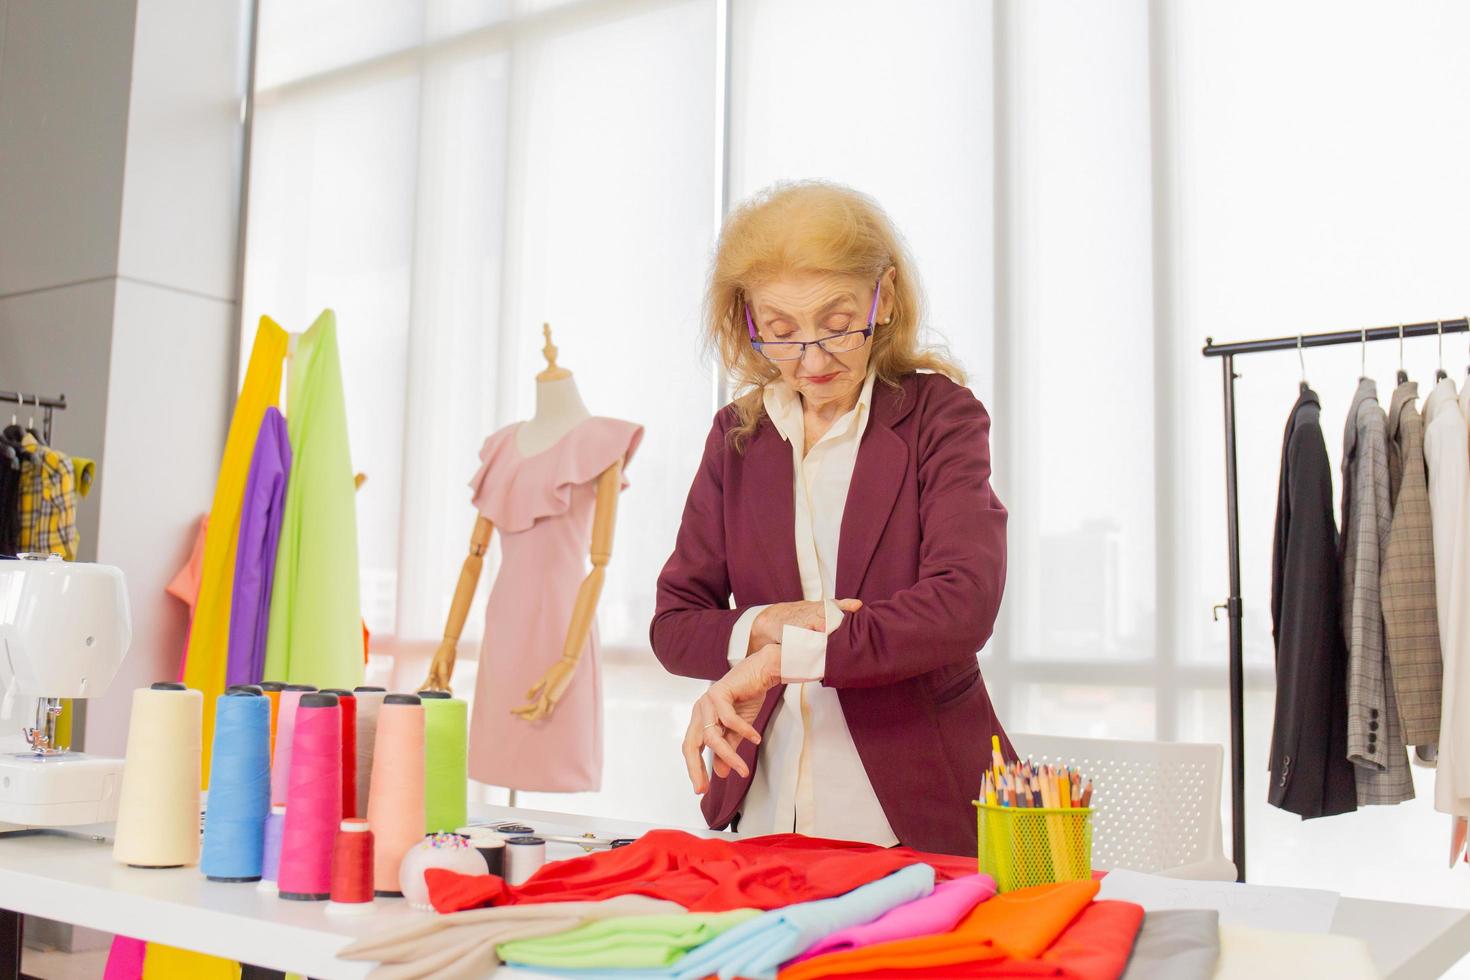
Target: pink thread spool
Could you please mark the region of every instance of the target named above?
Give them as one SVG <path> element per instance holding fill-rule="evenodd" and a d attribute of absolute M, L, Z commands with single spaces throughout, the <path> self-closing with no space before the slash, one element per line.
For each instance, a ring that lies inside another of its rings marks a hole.
<path fill-rule="evenodd" d="M 384 699 L 378 718 L 368 804 L 368 819 L 375 837 L 374 864 L 374 888 L 377 896 L 401 896 L 399 877 L 400 866 L 405 854 L 423 838 L 425 824 L 424 793 L 424 710 L 417 695 L 389 694 Z"/>
<path fill-rule="evenodd" d="M 306 901 L 326 901 L 330 896 L 333 843 L 341 817 L 341 725 L 339 700 L 332 694 L 303 693 L 296 711 L 278 883 L 281 898 Z"/>
<path fill-rule="evenodd" d="M 277 718 L 276 737 L 272 763 L 271 782 L 271 804 L 287 804 L 287 797 L 294 730 L 298 706 L 302 696 L 317 689 L 309 685 L 293 685 L 281 692 Z"/>

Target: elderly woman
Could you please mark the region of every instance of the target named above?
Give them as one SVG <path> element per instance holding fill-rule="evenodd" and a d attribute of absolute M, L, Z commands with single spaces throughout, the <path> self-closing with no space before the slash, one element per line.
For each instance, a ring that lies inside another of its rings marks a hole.
<path fill-rule="evenodd" d="M 651 638 L 656 656 L 670 672 L 715 682 L 694 706 L 682 753 L 709 826 L 749 833 L 791 832 L 973 856 L 976 844 L 973 806 L 996 734 L 1007 759 L 1015 757 L 990 702 L 976 656 L 991 634 L 1005 579 L 1005 510 L 990 486 L 987 414 L 951 361 L 919 344 L 920 296 L 913 263 L 888 219 L 872 199 L 846 188 L 818 183 L 781 184 L 733 211 L 721 232 L 707 295 L 708 338 L 744 393 L 716 415 L 687 502 L 674 550 L 660 575 Z M 714 781 L 704 766 L 705 748 L 713 751 Z"/>

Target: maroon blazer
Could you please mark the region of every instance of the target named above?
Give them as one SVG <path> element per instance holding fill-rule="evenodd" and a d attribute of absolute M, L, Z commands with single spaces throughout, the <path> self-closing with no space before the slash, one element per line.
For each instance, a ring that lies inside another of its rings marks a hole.
<path fill-rule="evenodd" d="M 977 846 L 974 808 L 982 772 L 991 763 L 991 733 L 998 734 L 1008 760 L 1015 754 L 994 713 L 976 657 L 991 635 L 1004 588 L 1006 511 L 990 487 L 989 416 L 971 391 L 938 374 L 904 376 L 900 391 L 880 381 L 873 391 L 871 417 L 860 445 L 840 529 L 835 597 L 864 600 L 828 638 L 824 685 L 835 688 L 858 753 L 888 821 L 903 845 L 934 852 L 973 856 Z M 726 438 L 738 421 L 732 405 L 717 414 L 687 501 L 676 545 L 659 578 L 651 638 L 654 653 L 671 673 L 714 681 L 725 676 L 730 635 L 743 606 L 802 600 L 794 537 L 794 477 L 791 447 L 765 418 L 740 454 Z M 736 817 L 750 781 L 734 774 L 713 781 L 701 805 L 710 828 L 723 829 Z M 783 692 L 782 685 L 769 692 L 755 724 L 762 733 Z M 739 752 L 753 771 L 759 761 L 755 746 L 744 741 Z"/>

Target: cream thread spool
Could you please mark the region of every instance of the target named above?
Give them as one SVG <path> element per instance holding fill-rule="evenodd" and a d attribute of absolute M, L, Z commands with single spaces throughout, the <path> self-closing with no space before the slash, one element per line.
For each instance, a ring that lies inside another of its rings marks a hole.
<path fill-rule="evenodd" d="M 134 867 L 167 868 L 197 864 L 200 853 L 200 800 L 203 694 L 174 682 L 160 682 L 134 692 L 113 852 L 115 860 Z"/>
<path fill-rule="evenodd" d="M 546 863 L 546 843 L 542 838 L 531 836 L 510 837 L 505 842 L 505 867 L 504 880 L 511 885 L 521 885 Z"/>
<path fill-rule="evenodd" d="M 352 689 L 357 702 L 356 735 L 357 757 L 356 816 L 366 818 L 370 791 L 372 765 L 379 712 L 387 692 L 384 688 L 373 686 L 359 686 Z"/>

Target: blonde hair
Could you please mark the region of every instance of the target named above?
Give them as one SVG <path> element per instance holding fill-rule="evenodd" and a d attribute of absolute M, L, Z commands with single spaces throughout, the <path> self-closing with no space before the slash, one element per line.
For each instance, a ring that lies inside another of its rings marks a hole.
<path fill-rule="evenodd" d="M 751 287 L 791 272 L 820 272 L 877 279 L 891 266 L 896 270 L 891 321 L 874 329 L 869 365 L 879 380 L 897 388 L 901 377 L 920 370 L 934 371 L 963 384 L 964 371 L 941 350 L 920 346 L 919 337 L 923 301 L 912 258 L 886 214 L 871 197 L 844 186 L 820 181 L 778 182 L 742 203 L 726 217 L 717 246 L 705 300 L 706 343 L 717 351 L 738 393 L 734 403 L 741 423 L 728 434 L 737 451 L 741 451 L 764 417 L 763 387 L 780 376 L 779 369 L 751 346 L 744 311 Z"/>

